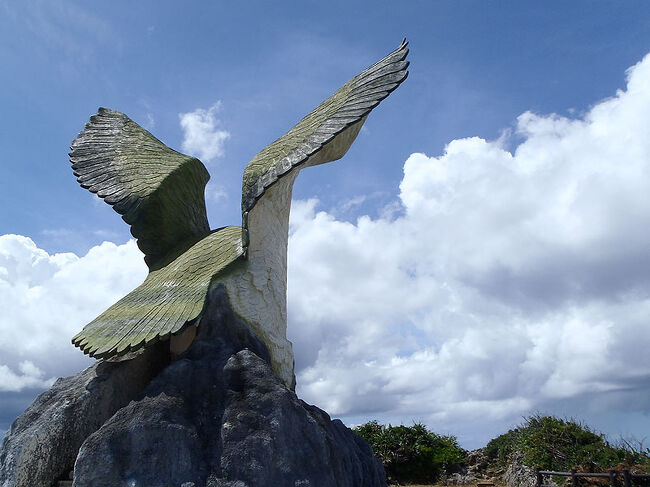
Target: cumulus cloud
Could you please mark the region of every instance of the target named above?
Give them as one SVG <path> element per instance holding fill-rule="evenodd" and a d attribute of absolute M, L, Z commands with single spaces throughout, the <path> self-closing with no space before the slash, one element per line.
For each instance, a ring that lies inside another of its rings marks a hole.
<path fill-rule="evenodd" d="M 19 392 L 27 388 L 45 388 L 50 386 L 53 382 L 55 378 L 45 379 L 43 377 L 44 373 L 30 361 L 25 360 L 18 365 L 19 374 L 12 371 L 7 365 L 0 365 L 0 391 L 7 392 Z"/>
<path fill-rule="evenodd" d="M 221 122 L 215 117 L 221 107 L 221 102 L 219 101 L 207 109 L 199 108 L 191 112 L 179 114 L 180 123 L 184 136 L 181 147 L 186 152 L 191 155 L 195 156 L 204 162 L 208 162 L 218 157 L 222 156 L 224 151 L 223 147 L 226 140 L 230 137 L 230 133 L 221 127 Z"/>
<path fill-rule="evenodd" d="M 339 415 L 425 420 L 436 427 L 477 419 L 515 423 L 523 414 L 566 398 L 583 398 L 593 405 L 606 394 L 610 407 L 619 393 L 618 407 L 635 403 L 638 412 L 649 413 L 650 374 L 646 349 L 650 339 L 650 198 L 650 139 L 647 133 L 647 118 L 650 111 L 650 55 L 628 71 L 627 89 L 593 106 L 581 119 L 527 112 L 518 117 L 515 133 L 522 141 L 513 152 L 506 150 L 507 135 L 493 142 L 476 137 L 452 140 L 439 157 L 413 153 L 405 163 L 396 214 L 394 204 L 376 220 L 363 215 L 355 224 L 336 220 L 334 211 L 318 211 L 318 201 L 295 201 L 291 221 L 289 280 L 289 330 L 296 353 L 299 390 L 304 397 Z"/>
<path fill-rule="evenodd" d="M 91 249 L 85 256 L 79 257 L 71 253 L 49 254 L 27 237 L 3 234 L 0 238 L 0 310 L 0 391 L 20 392 L 24 390 L 45 387 L 57 376 L 73 374 L 91 362 L 70 344 L 71 337 L 108 306 L 142 282 L 146 274 L 146 267 L 134 241 L 121 245 L 106 242 Z"/>

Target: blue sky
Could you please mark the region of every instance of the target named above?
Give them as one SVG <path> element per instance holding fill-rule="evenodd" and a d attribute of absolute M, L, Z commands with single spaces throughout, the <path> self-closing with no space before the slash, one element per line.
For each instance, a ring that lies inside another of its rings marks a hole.
<path fill-rule="evenodd" d="M 289 272 L 289 334 L 295 345 L 299 395 L 353 424 L 373 418 L 394 422 L 424 421 L 437 431 L 456 434 L 466 447 L 480 446 L 533 411 L 579 417 L 611 435 L 646 436 L 650 429 L 650 367 L 646 357 L 650 251 L 642 231 L 650 216 L 644 185 L 650 172 L 647 120 L 641 109 L 650 97 L 645 55 L 650 51 L 650 4 L 643 2 L 312 2 L 115 2 L 91 6 L 85 2 L 0 1 L 0 94 L 3 158 L 0 175 L 0 302 L 6 311 L 0 321 L 0 433 L 53 377 L 75 373 L 89 362 L 69 344 L 69 336 L 144 278 L 144 265 L 120 217 L 76 184 L 67 159 L 68 145 L 100 105 L 122 111 L 173 148 L 201 156 L 212 176 L 208 191 L 208 212 L 213 227 L 239 223 L 241 173 L 252 156 L 290 127 L 348 79 L 392 50 L 405 35 L 411 46 L 409 79 L 374 111 L 344 161 L 304 171 L 295 185 Z M 577 336 L 594 345 L 573 343 Z"/>

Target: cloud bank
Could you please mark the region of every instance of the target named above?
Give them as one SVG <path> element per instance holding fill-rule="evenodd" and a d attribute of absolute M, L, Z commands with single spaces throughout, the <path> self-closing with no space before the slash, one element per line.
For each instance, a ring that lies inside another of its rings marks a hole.
<path fill-rule="evenodd" d="M 398 198 L 403 210 L 399 217 L 373 219 L 363 215 L 355 224 L 339 221 L 330 212 L 317 211 L 318 201 L 296 202 L 291 223 L 289 279 L 290 330 L 297 356 L 299 390 L 306 400 L 316 402 L 334 414 L 352 418 L 363 416 L 423 420 L 438 427 L 478 420 L 516 422 L 523 414 L 568 398 L 585 398 L 585 408 L 627 409 L 650 413 L 650 372 L 647 349 L 650 339 L 650 202 L 650 138 L 646 127 L 650 105 L 650 56 L 628 70 L 628 89 L 598 103 L 579 119 L 526 112 L 518 117 L 514 136 L 522 141 L 512 153 L 506 149 L 507 139 L 489 141 L 476 137 L 453 140 L 437 158 L 415 152 L 406 161 Z"/>
<path fill-rule="evenodd" d="M 146 275 L 146 268 L 134 240 L 120 246 L 107 242 L 93 248 L 83 257 L 68 253 L 50 255 L 27 237 L 15 235 L 1 235 L 0 240 L 0 368 L 0 411 L 7 413 L 23 398 L 33 397 L 34 390 L 48 387 L 55 378 L 75 373 L 92 362 L 70 344 L 71 337 L 107 307 L 140 283 Z M 0 417 L 0 428 L 9 418 Z"/>
<path fill-rule="evenodd" d="M 469 424 L 477 447 L 489 439 L 485 424 L 497 431 L 533 411 L 579 403 L 584 410 L 650 414 L 650 372 L 647 349 L 650 338 L 650 202 L 650 139 L 646 129 L 650 108 L 650 56 L 628 70 L 628 87 L 576 118 L 525 113 L 518 117 L 513 136 L 490 141 L 475 137 L 451 141 L 439 157 L 414 152 L 405 163 L 398 199 L 377 218 L 362 216 L 354 224 L 336 219 L 334 210 L 320 211 L 317 200 L 295 201 L 291 219 L 289 261 L 289 337 L 294 341 L 299 395 L 352 423 L 373 418 L 394 422 L 425 421 L 438 431 L 457 433 Z M 68 342 L 82 325 L 141 282 L 147 272 L 134 241 L 121 245 L 105 242 L 81 258 L 71 254 L 49 255 L 24 236 L 0 236 L 0 389 L 4 401 L 47 386 L 54 377 L 74 373 L 88 363 Z M 182 148 L 207 160 L 218 155 L 225 136 L 218 131 L 214 108 L 180 115 L 187 142 Z M 519 140 L 513 151 L 506 147 Z"/>

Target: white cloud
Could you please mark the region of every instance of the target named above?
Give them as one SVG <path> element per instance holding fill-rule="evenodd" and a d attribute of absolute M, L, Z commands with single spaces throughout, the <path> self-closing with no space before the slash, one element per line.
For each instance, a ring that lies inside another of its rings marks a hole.
<path fill-rule="evenodd" d="M 218 157 L 222 156 L 224 151 L 223 147 L 225 142 L 230 136 L 229 132 L 221 128 L 221 123 L 216 117 L 217 112 L 221 109 L 221 102 L 219 101 L 206 110 L 199 108 L 191 112 L 179 114 L 180 124 L 184 134 L 184 138 L 182 142 L 182 150 L 200 159 L 204 162 L 208 162 Z"/>
<path fill-rule="evenodd" d="M 150 131 L 154 129 L 155 127 L 155 119 L 152 113 L 146 113 L 146 121 L 144 124 L 144 128 Z"/>
<path fill-rule="evenodd" d="M 206 185 L 205 195 L 206 201 L 216 203 L 220 202 L 224 200 L 228 199 L 228 193 L 223 185 L 215 183 L 211 181 Z"/>
<path fill-rule="evenodd" d="M 650 55 L 628 71 L 628 89 L 595 105 L 581 120 L 526 112 L 517 119 L 516 134 L 524 140 L 512 153 L 506 150 L 507 132 L 496 142 L 474 137 L 451 141 L 439 158 L 415 153 L 405 162 L 399 197 L 403 212 L 395 217 L 394 206 L 380 218 L 361 217 L 355 224 L 338 221 L 331 212 L 317 211 L 317 200 L 293 202 L 289 256 L 289 331 L 296 353 L 299 393 L 336 415 L 423 419 L 434 425 L 464 424 L 471 419 L 517 422 L 521 415 L 565 398 L 585 398 L 586 408 L 603 394 L 636 394 L 637 411 L 649 413 L 650 372 L 647 349 L 650 340 L 650 204 L 650 140 L 647 129 L 650 106 L 650 60 Z"/>
<path fill-rule="evenodd" d="M 3 234 L 0 238 L 0 310 L 0 390 L 18 392 L 26 388 L 41 388 L 50 382 L 51 378 L 74 373 L 91 362 L 69 342 L 71 337 L 103 310 L 129 291 L 140 284 L 146 275 L 146 267 L 134 241 L 121 245 L 106 242 L 93 248 L 83 257 L 68 253 L 50 255 L 27 237 Z"/>
<path fill-rule="evenodd" d="M 23 361 L 18 364 L 19 374 L 16 373 L 6 365 L 0 365 L 0 391 L 7 392 L 18 392 L 26 388 L 46 388 L 52 385 L 54 378 L 43 380 L 43 372 L 30 361 Z"/>

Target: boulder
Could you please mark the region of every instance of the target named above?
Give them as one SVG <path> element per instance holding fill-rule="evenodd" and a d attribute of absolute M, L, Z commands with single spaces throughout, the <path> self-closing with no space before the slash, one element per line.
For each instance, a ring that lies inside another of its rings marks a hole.
<path fill-rule="evenodd" d="M 128 485 L 201 487 L 290 486 L 386 486 L 383 468 L 368 444 L 337 420 L 332 421 L 326 413 L 301 401 L 272 371 L 267 347 L 233 311 L 223 288 L 217 288 L 210 294 L 209 305 L 199 326 L 197 338 L 187 352 L 169 366 L 145 388 L 140 399 L 121 409 L 82 445 L 75 465 L 73 485 L 77 487 L 107 487 Z"/>
<path fill-rule="evenodd" d="M 157 487 L 354 486 L 386 486 L 383 468 L 368 444 L 337 420 L 331 420 L 327 413 L 300 400 L 272 370 L 268 348 L 233 311 L 223 285 L 211 290 L 194 342 L 187 351 L 145 383 L 114 372 L 100 384 L 111 382 L 114 392 L 123 390 L 113 383 L 123 381 L 130 394 L 120 392 L 111 407 L 90 403 L 89 387 L 101 366 L 105 371 L 122 370 L 132 361 L 106 365 L 98 364 L 72 378 L 61 380 L 45 393 L 14 423 L 0 454 L 0 472 L 7 471 L 5 487 L 28 485 L 16 472 L 39 472 L 41 481 L 28 484 L 48 486 L 74 465 L 73 487 L 147 486 Z M 32 457 L 30 468 L 17 469 L 11 459 L 17 457 L 14 452 L 18 432 L 28 427 L 30 414 L 41 419 L 29 432 L 36 439 L 46 430 L 45 441 L 32 440 L 30 451 L 24 445 L 18 458 Z M 67 416 L 56 413 L 61 407 L 75 410 Z M 84 407 L 65 406 L 67 400 Z M 53 420 L 57 428 L 46 425 Z M 158 356 L 167 357 L 164 353 L 158 350 Z M 61 448 L 65 454 L 54 451 Z"/>
<path fill-rule="evenodd" d="M 117 411 L 135 399 L 149 381 L 167 365 L 165 353 L 161 353 L 161 346 L 156 346 L 139 354 L 130 360 L 115 362 L 99 361 L 75 376 L 58 379 L 50 389 L 40 394 L 24 413 L 13 422 L 0 447 L 0 487 L 49 486 L 55 479 L 66 478 L 73 467 L 78 450 L 87 437 L 96 430 Z"/>
<path fill-rule="evenodd" d="M 508 466 L 503 476 L 502 480 L 506 487 L 536 487 L 537 481 L 536 472 L 531 468 L 523 464 L 523 453 L 516 451 L 509 456 L 508 461 Z"/>

